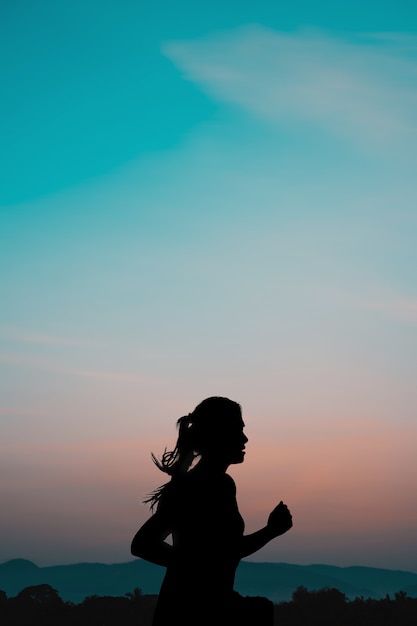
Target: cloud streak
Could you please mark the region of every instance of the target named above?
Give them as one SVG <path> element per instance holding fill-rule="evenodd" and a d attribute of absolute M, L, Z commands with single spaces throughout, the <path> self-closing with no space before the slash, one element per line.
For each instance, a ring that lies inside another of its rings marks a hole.
<path fill-rule="evenodd" d="M 387 37 L 373 37 L 359 36 L 348 41 L 329 37 L 321 32 L 306 30 L 291 34 L 277 32 L 258 26 L 252 26 L 200 40 L 167 43 L 163 51 L 183 72 L 186 78 L 200 85 L 213 97 L 238 105 L 258 117 L 278 123 L 301 120 L 313 123 L 329 133 L 364 146 L 387 144 L 414 145 L 417 129 L 417 63 L 414 59 L 417 43 L 416 38 Z"/>
<path fill-rule="evenodd" d="M 84 378 L 92 378 L 126 382 L 141 382 L 154 380 L 154 378 L 131 373 L 89 369 L 67 368 L 59 365 L 48 359 L 43 358 L 11 353 L 0 353 L 0 362 L 23 367 L 28 367 L 40 370 L 66 375 L 76 376 Z"/>
<path fill-rule="evenodd" d="M 2 335 L 7 339 L 15 342 L 22 343 L 56 346 L 71 346 L 78 347 L 85 346 L 89 344 L 87 341 L 74 338 L 63 337 L 44 333 L 40 333 L 17 329 L 3 328 L 2 326 L 1 331 Z"/>
<path fill-rule="evenodd" d="M 396 298 L 392 297 L 368 302 L 364 305 L 368 308 L 385 313 L 397 319 L 412 323 L 417 323 L 417 298 Z"/>

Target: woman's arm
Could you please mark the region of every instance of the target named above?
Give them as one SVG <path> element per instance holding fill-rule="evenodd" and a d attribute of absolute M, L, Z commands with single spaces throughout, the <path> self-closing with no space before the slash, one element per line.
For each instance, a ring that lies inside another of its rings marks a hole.
<path fill-rule="evenodd" d="M 164 540 L 170 533 L 162 515 L 156 512 L 138 531 L 133 539 L 131 546 L 131 553 L 136 556 L 161 566 L 167 567 L 170 563 L 172 559 L 173 547 Z"/>
<path fill-rule="evenodd" d="M 243 558 L 257 551 L 274 538 L 287 532 L 292 526 L 292 517 L 286 505 L 281 501 L 270 514 L 268 520 L 267 525 L 263 528 L 251 534 L 243 536 L 241 546 L 240 558 Z"/>

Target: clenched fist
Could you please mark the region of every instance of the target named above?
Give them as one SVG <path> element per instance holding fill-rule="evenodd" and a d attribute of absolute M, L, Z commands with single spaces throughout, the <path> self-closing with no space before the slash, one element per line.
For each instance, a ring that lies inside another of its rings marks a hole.
<path fill-rule="evenodd" d="M 270 514 L 268 519 L 267 526 L 273 537 L 275 537 L 285 533 L 292 527 L 293 523 L 291 514 L 287 506 L 281 501 L 274 509 Z"/>

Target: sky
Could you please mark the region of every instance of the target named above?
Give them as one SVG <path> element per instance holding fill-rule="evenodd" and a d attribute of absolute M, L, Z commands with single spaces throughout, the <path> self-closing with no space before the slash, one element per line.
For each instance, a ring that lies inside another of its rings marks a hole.
<path fill-rule="evenodd" d="M 109 563 L 130 561 L 130 539 L 150 514 L 142 499 L 165 480 L 149 456 L 175 446 L 175 421 L 211 394 L 227 396 L 241 403 L 248 441 L 245 462 L 230 468 L 248 533 L 264 525 L 270 511 L 282 498 L 294 516 L 294 528 L 249 559 L 304 564 L 358 565 L 417 571 L 417 418 L 417 208 L 417 3 L 405 0 L 291 1 L 87 0 L 17 0 L 0 4 L 0 55 L 2 96 L 0 100 L 0 265 L 2 302 L 0 316 L 0 562 L 19 557 L 32 560 L 40 566 L 93 561 Z"/>

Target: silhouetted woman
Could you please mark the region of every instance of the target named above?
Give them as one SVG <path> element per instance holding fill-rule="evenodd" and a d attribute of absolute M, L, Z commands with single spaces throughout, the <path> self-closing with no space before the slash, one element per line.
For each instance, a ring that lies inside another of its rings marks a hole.
<path fill-rule="evenodd" d="M 258 550 L 271 540 L 289 530 L 292 525 L 292 517 L 287 507 L 281 502 L 270 514 L 266 526 L 252 534 L 244 535 L 244 522 L 237 507 L 235 482 L 226 472 L 229 465 L 244 462 L 245 446 L 248 440 L 245 434 L 240 405 L 228 398 L 210 397 L 201 402 L 190 414 L 178 420 L 178 439 L 174 450 L 163 454 L 161 460 L 152 455 L 154 461 L 161 470 L 171 476 L 171 480 L 155 491 L 148 500 L 154 513 L 135 535 L 131 548 L 132 554 L 167 568 L 160 592 L 152 626 L 217 626 L 221 624 L 239 624 L 237 596 L 233 591 L 235 572 L 240 560 Z M 165 541 L 170 534 L 172 538 L 172 545 Z"/>

